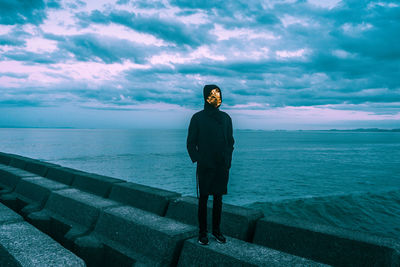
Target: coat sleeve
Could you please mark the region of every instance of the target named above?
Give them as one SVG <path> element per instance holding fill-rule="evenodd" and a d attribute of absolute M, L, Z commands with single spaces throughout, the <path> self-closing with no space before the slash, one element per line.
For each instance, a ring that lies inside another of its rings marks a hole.
<path fill-rule="evenodd" d="M 187 143 L 187 150 L 191 159 L 193 163 L 197 161 L 198 161 L 199 157 L 198 144 L 198 137 L 199 133 L 198 122 L 194 115 L 192 117 L 189 126 L 188 130 Z"/>
<path fill-rule="evenodd" d="M 232 167 L 231 166 L 232 156 L 233 153 L 235 140 L 234 141 L 233 132 L 232 120 L 229 116 L 228 131 L 228 145 L 230 154 L 228 168 Z"/>

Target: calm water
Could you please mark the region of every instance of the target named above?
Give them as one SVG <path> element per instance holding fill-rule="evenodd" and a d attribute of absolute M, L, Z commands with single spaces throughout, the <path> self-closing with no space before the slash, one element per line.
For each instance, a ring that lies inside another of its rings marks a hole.
<path fill-rule="evenodd" d="M 277 214 L 302 218 L 352 229 L 356 229 L 398 238 L 400 234 L 400 133 L 384 132 L 370 132 L 278 131 L 259 131 L 240 130 L 234 131 L 235 147 L 228 189 L 228 195 L 224 195 L 224 203 L 254 207 L 263 209 L 266 214 Z M 175 191 L 185 195 L 196 195 L 195 168 L 186 151 L 186 130 L 110 130 L 88 129 L 0 129 L 0 151 L 13 153 L 39 159 L 82 170 L 120 178 L 130 181 Z"/>

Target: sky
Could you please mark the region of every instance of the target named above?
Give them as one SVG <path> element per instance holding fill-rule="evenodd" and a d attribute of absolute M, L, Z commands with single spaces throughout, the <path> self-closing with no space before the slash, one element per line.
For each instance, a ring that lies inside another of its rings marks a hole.
<path fill-rule="evenodd" d="M 220 108 L 231 116 L 234 129 L 296 130 L 371 128 L 400 128 L 400 1 L 312 0 L 217 0 L 213 1 L 171 0 L 158 1 L 144 0 L 95 0 L 91 1 L 71 0 L 1 0 L 0 6 L 0 127 L 65 127 L 88 128 L 187 128 L 192 115 L 204 107 L 203 90 L 204 84 L 217 84 L 222 90 L 222 104 Z"/>

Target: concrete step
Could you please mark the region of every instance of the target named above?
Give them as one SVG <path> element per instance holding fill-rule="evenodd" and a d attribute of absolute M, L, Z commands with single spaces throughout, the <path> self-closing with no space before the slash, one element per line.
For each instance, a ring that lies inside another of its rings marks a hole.
<path fill-rule="evenodd" d="M 157 214 L 157 215 L 164 216 L 167 210 L 167 208 L 170 202 L 182 196 L 178 193 L 170 191 L 139 184 L 127 182 L 128 183 L 118 183 L 113 185 L 109 198 L 116 201 Z"/>
<path fill-rule="evenodd" d="M 2 194 L 0 197 L 0 201 L 17 212 L 25 216 L 30 213 L 42 209 L 49 196 L 52 192 L 57 190 L 66 189 L 68 186 L 64 184 L 60 183 L 41 177 L 32 177 L 26 178 L 20 180 L 13 192 L 6 194 Z"/>
<path fill-rule="evenodd" d="M 108 197 L 111 191 L 112 186 L 117 183 L 123 183 L 127 181 L 119 179 L 101 175 L 97 174 L 84 172 L 76 170 L 74 172 L 75 176 L 72 185 L 74 187 L 87 192 L 103 197 Z"/>
<path fill-rule="evenodd" d="M 48 236 L 29 224 L 23 221 L 21 217 L 10 209 L 1 204 L 0 205 L 0 266 L 57 266 L 69 266 L 74 267 L 85 266 L 84 261 L 63 247 Z"/>
<path fill-rule="evenodd" d="M 132 266 L 132 264 L 139 264 L 145 266 L 176 266 L 184 240 L 197 235 L 197 229 L 195 227 L 136 208 L 129 206 L 124 206 L 105 209 L 102 213 L 93 232 L 88 236 L 78 238 L 75 242 L 77 252 L 88 264 L 88 266 Z"/>
<path fill-rule="evenodd" d="M 221 233 L 246 241 L 251 241 L 253 237 L 256 221 L 264 216 L 263 215 L 262 211 L 223 203 L 222 207 L 221 224 Z M 166 215 L 166 217 L 174 219 L 192 225 L 198 226 L 198 200 L 196 197 L 186 196 L 177 199 L 169 204 Z M 212 200 L 209 199 L 207 212 L 208 228 L 210 231 L 212 228 Z"/>
<path fill-rule="evenodd" d="M 31 223 L 38 228 L 52 237 L 66 247 L 72 250 L 72 242 L 78 237 L 83 235 L 92 230 L 97 220 L 102 209 L 109 207 L 121 205 L 114 201 L 107 199 L 76 189 L 69 188 L 63 190 L 53 191 L 50 195 L 44 207 L 41 211 L 30 213 L 27 217 L 27 221 Z"/>
<path fill-rule="evenodd" d="M 11 155 L 7 153 L 1 152 L 0 153 L 0 164 L 9 165 L 10 161 L 11 161 Z"/>
<path fill-rule="evenodd" d="M 0 165 L 0 195 L 5 193 L 9 193 L 13 191 L 15 191 L 14 190 L 21 179 L 33 177 L 38 177 L 37 175 L 14 167 L 4 165 Z"/>
<path fill-rule="evenodd" d="M 352 230 L 348 230 L 332 226 L 317 224 L 308 221 L 297 219 L 271 216 L 262 219 L 257 222 L 254 239 L 254 243 L 296 255 L 336 266 L 400 266 L 400 246 L 396 241 L 392 239 Z"/>
<path fill-rule="evenodd" d="M 211 237 L 210 240 L 209 245 L 202 245 L 197 242 L 197 237 L 185 241 L 179 260 L 178 265 L 180 267 L 191 266 L 221 266 L 232 267 L 279 266 L 285 267 L 288 266 L 329 266 L 310 260 L 279 251 L 243 241 L 235 238 L 227 237 L 227 243 L 221 244 Z"/>
<path fill-rule="evenodd" d="M 72 185 L 73 181 L 75 177 L 74 171 L 77 171 L 70 168 L 69 168 L 58 166 L 54 167 L 48 167 L 48 170 L 45 176 L 46 178 L 68 185 Z"/>

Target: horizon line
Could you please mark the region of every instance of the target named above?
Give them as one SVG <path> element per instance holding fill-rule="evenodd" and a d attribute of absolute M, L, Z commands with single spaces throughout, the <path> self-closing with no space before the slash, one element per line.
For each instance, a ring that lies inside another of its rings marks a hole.
<path fill-rule="evenodd" d="M 88 130 L 187 130 L 187 128 L 164 128 L 146 127 L 124 128 L 117 128 L 119 127 L 114 128 L 108 127 L 109 128 L 95 127 L 90 127 L 86 128 L 82 127 L 70 127 L 66 126 L 54 127 L 26 126 L 0 126 L 0 129 L 55 129 Z M 367 131 L 371 132 L 375 131 L 380 132 L 378 131 L 391 132 L 400 132 L 400 128 L 380 128 L 373 127 L 369 128 L 343 128 L 337 129 L 339 128 L 321 129 L 268 129 L 246 128 L 238 128 L 232 130 L 234 131 L 292 131 Z"/>

